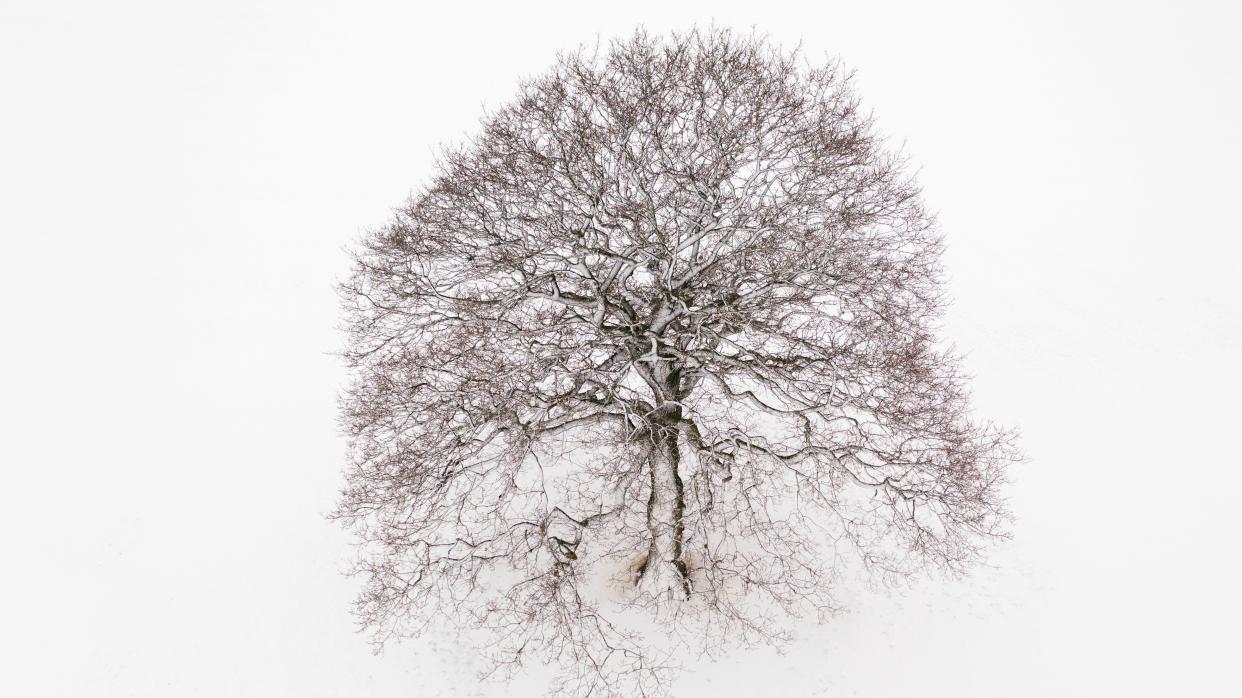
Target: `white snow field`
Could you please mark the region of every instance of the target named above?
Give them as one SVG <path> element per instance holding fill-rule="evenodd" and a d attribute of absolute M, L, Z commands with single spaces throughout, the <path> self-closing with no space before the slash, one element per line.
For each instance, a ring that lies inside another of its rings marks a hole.
<path fill-rule="evenodd" d="M 1242 412 L 1242 233 L 1237 210 L 1242 183 L 1241 10 L 1236 3 L 619 2 L 615 3 L 225 2 L 4 2 L 0 7 L 0 411 L 0 695 L 22 698 L 363 698 L 543 695 L 539 670 L 507 686 L 476 682 L 467 652 L 449 638 L 392 644 L 377 658 L 347 612 L 360 582 L 339 575 L 350 559 L 349 537 L 322 516 L 333 506 L 344 460 L 334 401 L 344 378 L 334 283 L 348 271 L 344 249 L 430 175 L 435 146 L 469 134 L 485 105 L 502 105 L 520 78 L 541 72 L 560 48 L 630 32 L 639 22 L 658 32 L 711 23 L 756 30 L 856 68 L 859 97 L 911 159 L 948 240 L 949 311 L 943 333 L 966 353 L 978 414 L 1020 428 L 1027 462 L 1013 469 L 1014 538 L 967 580 L 917 579 L 895 591 L 844 578 L 839 591 L 850 612 L 803 632 L 784 654 L 754 650 L 691 666 L 674 687 L 674 696 L 1020 697 L 1239 696 L 1242 460 L 1236 446 Z"/>

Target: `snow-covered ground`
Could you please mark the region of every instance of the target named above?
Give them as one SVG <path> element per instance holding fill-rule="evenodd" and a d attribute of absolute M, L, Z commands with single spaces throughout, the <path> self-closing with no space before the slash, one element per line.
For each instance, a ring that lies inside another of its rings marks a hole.
<path fill-rule="evenodd" d="M 979 414 L 1020 428 L 1029 462 L 1014 469 L 1015 538 L 969 580 L 922 579 L 899 591 L 842 586 L 851 612 L 806 633 L 784 654 L 752 651 L 694 668 L 677 685 L 675 696 L 1237 696 L 1242 535 L 1236 512 L 1242 465 L 1235 443 L 1242 412 L 1242 231 L 1235 211 L 1242 178 L 1240 9 L 1227 3 L 1031 3 L 1028 8 L 907 3 L 696 3 L 527 4 L 260 3 L 6 3 L 0 10 L 0 291 L 4 328 L 0 350 L 0 531 L 0 694 L 8 696 L 243 697 L 538 696 L 540 676 L 507 687 L 476 684 L 461 649 L 446 641 L 404 643 L 375 658 L 346 613 L 358 584 L 337 574 L 348 561 L 347 536 L 321 517 L 333 504 L 342 460 L 333 402 L 342 378 L 333 283 L 347 269 L 343 248 L 428 176 L 434 144 L 469 132 L 482 105 L 502 104 L 519 77 L 542 71 L 556 50 L 646 24 L 655 31 L 711 22 L 759 30 L 857 67 L 859 95 L 910 156 L 947 235 L 952 309 L 944 330 L 968 355 Z"/>

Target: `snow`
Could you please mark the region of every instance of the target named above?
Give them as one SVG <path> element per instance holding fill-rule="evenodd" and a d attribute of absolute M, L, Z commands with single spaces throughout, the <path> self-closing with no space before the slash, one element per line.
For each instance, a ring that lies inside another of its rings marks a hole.
<path fill-rule="evenodd" d="M 657 31 L 709 22 L 751 27 L 859 69 L 858 92 L 884 131 L 903 141 L 947 236 L 950 307 L 943 333 L 966 352 L 979 415 L 1021 428 L 1029 462 L 1014 470 L 1015 538 L 968 580 L 921 579 L 898 591 L 839 580 L 848 612 L 803 631 L 785 654 L 754 650 L 695 665 L 675 686 L 674 696 L 1223 696 L 1237 693 L 1242 533 L 1234 512 L 1242 474 L 1234 444 L 1242 385 L 1238 226 L 1230 209 L 1239 189 L 1238 8 L 1219 3 L 974 5 L 750 3 L 557 4 L 533 13 L 523 4 L 426 8 L 410 3 L 296 5 L 274 3 L 6 5 L 0 12 L 0 51 L 6 107 L 0 115 L 0 230 L 4 231 L 0 526 L 4 533 L 0 694 L 29 697 L 334 696 L 540 696 L 546 677 L 536 669 L 510 686 L 475 683 L 467 650 L 445 637 L 392 645 L 377 658 L 346 614 L 359 584 L 338 574 L 348 563 L 348 538 L 321 515 L 333 506 L 344 458 L 334 401 L 345 372 L 330 352 L 340 347 L 333 282 L 346 272 L 343 250 L 362 227 L 377 223 L 430 173 L 433 141 L 454 139 L 478 121 L 480 103 L 502 104 L 520 77 L 542 71 L 557 49 L 628 31 L 641 20 Z"/>

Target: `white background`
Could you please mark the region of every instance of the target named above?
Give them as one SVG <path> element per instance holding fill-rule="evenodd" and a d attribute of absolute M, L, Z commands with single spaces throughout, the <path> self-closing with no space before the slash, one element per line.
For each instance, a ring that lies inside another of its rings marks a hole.
<path fill-rule="evenodd" d="M 350 556 L 347 536 L 321 517 L 334 503 L 343 460 L 334 400 L 342 380 L 334 283 L 347 272 L 346 247 L 428 177 L 435 146 L 471 132 L 484 105 L 502 104 L 521 77 L 541 72 L 560 48 L 628 33 L 640 22 L 657 32 L 711 22 L 758 31 L 857 68 L 859 93 L 896 145 L 904 142 L 947 235 L 952 307 L 944 332 L 968 353 L 979 413 L 1021 428 L 1029 462 L 1014 470 L 1015 539 L 967 581 L 918 580 L 904 592 L 843 585 L 851 611 L 781 654 L 756 650 L 697 667 L 677 684 L 676 696 L 1238 696 L 1242 466 L 1239 451 L 1242 327 L 1239 297 L 1242 30 L 1237 2 L 1013 3 L 746 2 L 476 3 L 154 2 L 3 2 L 0 18 L 0 405 L 0 694 L 11 696 L 263 697 L 540 696 L 539 677 L 509 687 L 477 686 L 463 651 L 450 643 L 406 642 L 375 658 L 347 612 L 358 583 L 338 575 Z"/>

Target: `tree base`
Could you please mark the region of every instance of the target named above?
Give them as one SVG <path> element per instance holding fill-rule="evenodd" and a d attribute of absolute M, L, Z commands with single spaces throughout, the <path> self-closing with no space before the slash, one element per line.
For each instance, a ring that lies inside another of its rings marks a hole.
<path fill-rule="evenodd" d="M 683 561 L 654 560 L 649 556 L 636 567 L 634 587 L 639 594 L 657 599 L 685 599 L 690 597 L 691 586 L 687 567 Z"/>

